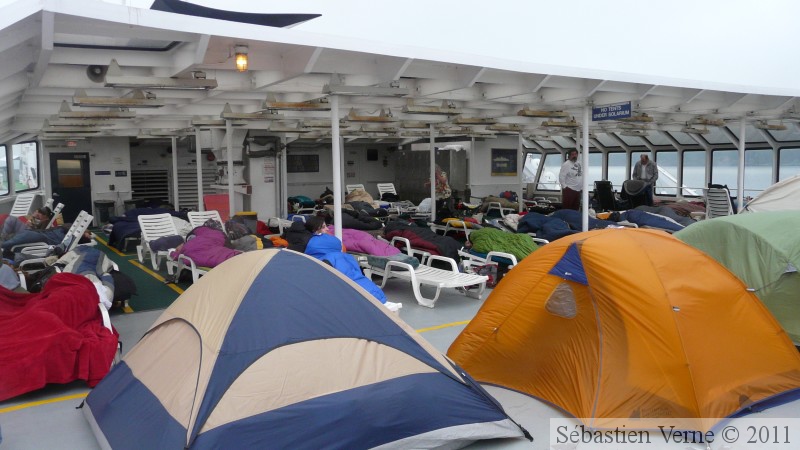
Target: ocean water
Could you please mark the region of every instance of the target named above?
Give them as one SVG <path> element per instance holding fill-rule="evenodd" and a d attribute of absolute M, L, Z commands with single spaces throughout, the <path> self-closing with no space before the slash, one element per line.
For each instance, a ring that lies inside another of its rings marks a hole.
<path fill-rule="evenodd" d="M 772 184 L 772 168 L 768 166 L 745 166 L 744 182 L 744 195 L 754 197 Z M 685 166 L 684 171 L 684 196 L 701 196 L 705 185 L 705 168 L 701 166 Z M 738 172 L 738 167 L 723 166 L 713 168 L 712 182 L 716 184 L 727 185 L 732 195 L 737 196 Z M 675 167 L 665 167 L 660 168 L 672 175 L 672 179 L 662 172 L 657 181 L 657 193 L 667 195 L 676 195 Z M 554 168 L 545 167 L 539 189 L 559 190 L 558 175 Z M 624 167 L 609 167 L 608 178 L 614 185 L 618 191 L 623 181 L 629 178 Z M 781 180 L 800 174 L 800 166 L 782 166 L 780 172 Z M 593 181 L 602 179 L 600 167 L 589 167 L 588 176 L 591 185 Z"/>

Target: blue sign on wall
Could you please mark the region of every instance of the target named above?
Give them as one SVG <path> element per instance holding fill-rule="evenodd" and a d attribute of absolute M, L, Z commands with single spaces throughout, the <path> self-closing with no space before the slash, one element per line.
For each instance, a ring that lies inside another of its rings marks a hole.
<path fill-rule="evenodd" d="M 615 120 L 631 117 L 631 102 L 623 102 L 625 103 L 620 103 L 596 107 L 592 107 L 592 121 Z"/>

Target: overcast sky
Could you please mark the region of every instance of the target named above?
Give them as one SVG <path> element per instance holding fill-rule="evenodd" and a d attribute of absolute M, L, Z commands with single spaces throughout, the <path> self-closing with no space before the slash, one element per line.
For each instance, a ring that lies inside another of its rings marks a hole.
<path fill-rule="evenodd" d="M 800 85 L 796 22 L 800 14 L 800 0 L 671 0 L 660 2 L 649 0 L 408 0 L 398 1 L 374 0 L 190 0 L 197 4 L 214 8 L 261 13 L 320 13 L 322 17 L 294 27 L 298 30 L 390 43 L 425 47 L 561 66 L 591 68 L 622 73 L 652 74 L 671 78 L 709 80 L 734 85 L 799 89 Z M 109 2 L 148 9 L 153 0 L 103 0 Z"/>

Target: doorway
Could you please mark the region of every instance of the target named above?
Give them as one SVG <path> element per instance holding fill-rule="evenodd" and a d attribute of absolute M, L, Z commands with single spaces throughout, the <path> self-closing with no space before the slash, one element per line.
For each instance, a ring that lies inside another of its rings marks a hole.
<path fill-rule="evenodd" d="M 65 204 L 62 214 L 65 222 L 73 222 L 81 210 L 93 214 L 91 198 L 92 198 L 89 159 L 89 153 L 50 153 L 50 166 L 52 193 L 55 203 L 61 203 Z"/>

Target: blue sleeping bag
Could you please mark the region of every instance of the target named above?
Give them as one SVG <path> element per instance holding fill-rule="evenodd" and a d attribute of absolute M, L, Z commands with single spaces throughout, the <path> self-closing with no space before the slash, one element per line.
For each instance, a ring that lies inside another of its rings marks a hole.
<path fill-rule="evenodd" d="M 327 262 L 340 272 L 358 284 L 378 299 L 381 303 L 385 303 L 387 300 L 385 295 L 379 287 L 369 279 L 364 276 L 357 261 L 352 255 L 342 252 L 342 243 L 337 237 L 326 234 L 314 235 L 309 241 L 305 249 L 305 253 L 317 259 Z"/>

